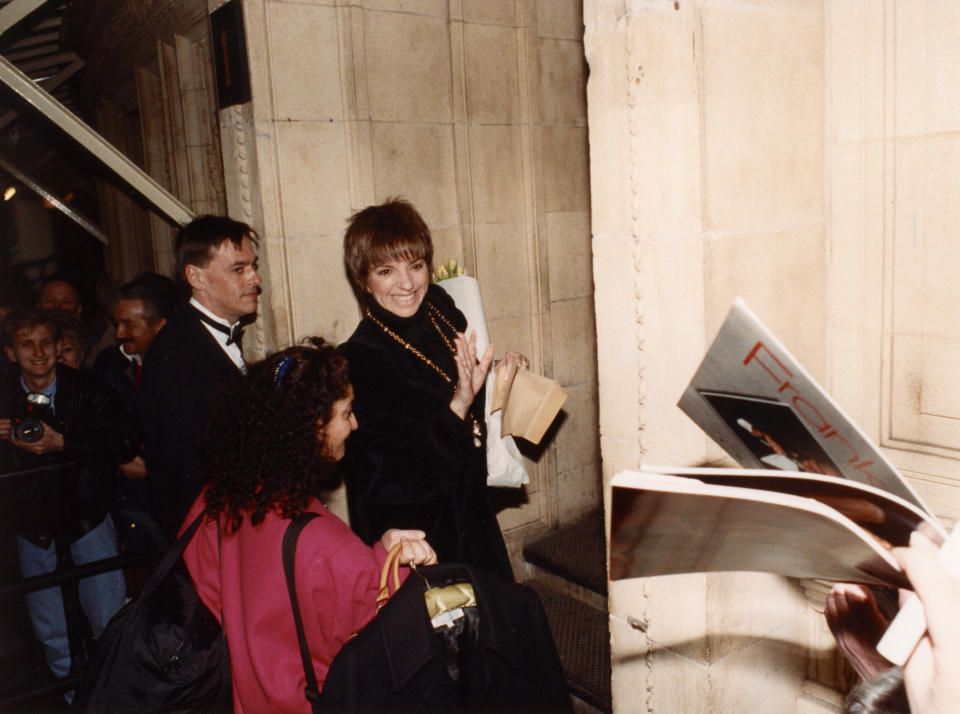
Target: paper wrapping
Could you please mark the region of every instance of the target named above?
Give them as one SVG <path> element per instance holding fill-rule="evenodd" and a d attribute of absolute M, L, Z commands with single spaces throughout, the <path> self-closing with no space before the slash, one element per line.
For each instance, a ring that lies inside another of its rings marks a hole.
<path fill-rule="evenodd" d="M 501 435 L 502 411 L 491 414 L 491 402 L 494 390 L 494 370 L 490 369 L 486 383 L 485 415 L 487 430 L 487 451 L 488 485 L 503 487 L 518 487 L 530 481 L 521 455 L 512 437 Z M 471 330 L 477 333 L 477 354 L 482 355 L 490 343 L 478 281 L 466 275 L 441 281 L 439 285 L 451 296 L 467 320 L 467 336 Z"/>

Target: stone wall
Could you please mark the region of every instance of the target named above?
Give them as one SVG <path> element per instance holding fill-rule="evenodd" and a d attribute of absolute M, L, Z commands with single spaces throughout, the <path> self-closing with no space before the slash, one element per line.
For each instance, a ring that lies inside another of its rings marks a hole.
<path fill-rule="evenodd" d="M 829 385 L 832 393 L 910 480 L 931 509 L 948 524 L 960 518 L 960 493 L 957 467 L 960 454 L 960 391 L 955 374 L 960 352 L 956 312 L 960 291 L 955 275 L 960 258 L 955 234 L 960 215 L 955 169 L 960 151 L 960 48 L 954 40 L 960 32 L 960 7 L 950 2 L 886 2 L 881 13 L 869 3 L 847 0 L 828 3 L 826 142 L 830 287 L 827 320 L 829 327 Z"/>
<path fill-rule="evenodd" d="M 955 265 L 956 183 L 951 177 L 960 135 L 957 44 L 960 15 L 954 3 L 846 0 L 770 2 L 746 0 L 638 1 L 597 0 L 585 2 L 585 47 L 591 71 L 588 89 L 603 470 L 604 478 L 642 463 L 692 464 L 724 458 L 674 406 L 735 295 L 741 295 L 904 474 L 947 525 L 960 513 L 956 474 L 959 439 L 955 370 L 958 354 Z M 615 705 L 618 711 L 834 711 L 850 681 L 820 614 L 825 588 L 766 575 L 681 576 L 614 583 L 610 595 Z"/>
<path fill-rule="evenodd" d="M 81 77 L 82 96 L 95 130 L 196 213 L 224 213 L 226 206 L 206 5 L 205 0 L 99 0 L 85 4 L 83 15 L 73 18 L 77 28 L 82 28 L 81 51 L 87 62 Z M 144 209 L 116 185 L 101 179 L 97 184 L 100 219 L 111 240 L 106 252 L 107 271 L 119 283 L 148 268 L 169 274 L 173 268 L 172 242 L 175 229 L 167 220 Z"/>
<path fill-rule="evenodd" d="M 824 19 L 822 2 L 633 2 L 594 0 L 584 3 L 586 54 L 590 68 L 588 103 L 600 391 L 600 421 L 604 479 L 643 463 L 692 464 L 723 459 L 722 453 L 675 405 L 736 295 L 742 296 L 819 379 L 825 374 L 827 254 L 824 230 Z M 696 575 L 613 582 L 609 599 L 615 709 L 619 711 L 794 711 L 806 677 L 812 613 L 798 584 L 763 574 Z"/>

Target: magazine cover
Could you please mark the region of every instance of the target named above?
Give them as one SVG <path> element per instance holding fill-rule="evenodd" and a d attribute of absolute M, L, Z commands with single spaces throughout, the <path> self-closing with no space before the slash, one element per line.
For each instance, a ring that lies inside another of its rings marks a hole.
<path fill-rule="evenodd" d="M 850 479 L 888 491 L 930 513 L 917 494 L 879 450 L 814 380 L 752 312 L 741 299 L 737 298 L 700 366 L 678 403 L 680 408 L 739 463 L 746 468 L 775 469 L 822 474 Z"/>

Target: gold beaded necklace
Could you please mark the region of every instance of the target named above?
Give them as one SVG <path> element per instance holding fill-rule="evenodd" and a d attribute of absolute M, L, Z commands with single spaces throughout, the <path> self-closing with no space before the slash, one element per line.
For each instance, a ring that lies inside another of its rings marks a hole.
<path fill-rule="evenodd" d="M 449 384 L 453 384 L 453 379 L 437 365 L 419 350 L 374 316 L 369 308 L 365 308 L 365 315 L 387 335 L 430 367 Z M 434 305 L 427 303 L 428 317 L 435 330 L 442 339 L 452 354 L 456 355 L 456 349 L 453 343 L 440 327 L 436 318 L 440 319 L 454 334 L 457 330 L 453 325 Z M 472 424 L 473 443 L 476 449 L 483 445 L 481 441 L 482 432 L 478 421 L 472 413 L 468 411 Z"/>
<path fill-rule="evenodd" d="M 365 308 L 365 315 L 381 329 L 386 334 L 407 350 L 413 354 L 430 367 L 438 374 L 449 384 L 453 384 L 451 377 L 446 373 L 435 363 L 414 346 L 402 338 L 381 321 L 375 317 L 369 308 Z M 450 350 L 455 354 L 455 348 L 453 344 L 443 332 L 437 323 L 431 311 L 428 316 L 435 329 Z M 441 314 L 441 318 L 449 325 L 450 324 Z M 428 304 L 428 309 L 433 308 L 433 306 Z"/>
<path fill-rule="evenodd" d="M 442 339 L 452 354 L 456 355 L 456 349 L 453 343 L 442 330 L 436 320 L 434 314 L 439 317 L 444 322 L 451 332 L 456 333 L 455 327 L 432 305 L 428 305 L 429 310 L 428 317 L 435 329 Z"/>

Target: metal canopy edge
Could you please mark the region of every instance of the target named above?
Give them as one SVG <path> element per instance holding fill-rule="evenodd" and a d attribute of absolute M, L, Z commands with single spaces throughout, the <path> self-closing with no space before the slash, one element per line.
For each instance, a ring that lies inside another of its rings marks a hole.
<path fill-rule="evenodd" d="M 195 216 L 192 211 L 138 166 L 21 71 L 5 57 L 0 56 L 0 80 L 113 171 L 129 186 L 146 200 L 162 215 L 176 225 L 185 225 Z M 0 9 L 0 34 L 4 33 L 48 0 L 13 0 Z M 105 240 L 101 233 L 97 237 Z"/>
<path fill-rule="evenodd" d="M 0 34 L 4 33 L 35 10 L 45 4 L 48 0 L 12 0 L 0 10 Z"/>
<path fill-rule="evenodd" d="M 0 56 L 0 80 L 4 83 L 112 170 L 125 182 L 142 196 L 161 213 L 177 225 L 184 225 L 193 218 L 193 212 L 112 145 L 4 58 Z"/>
<path fill-rule="evenodd" d="M 0 168 L 39 195 L 80 226 L 89 233 L 105 244 L 108 244 L 108 238 L 101 228 L 81 213 L 71 207 L 52 193 L 39 183 L 31 178 L 15 167 L 2 157 L 0 157 Z"/>

